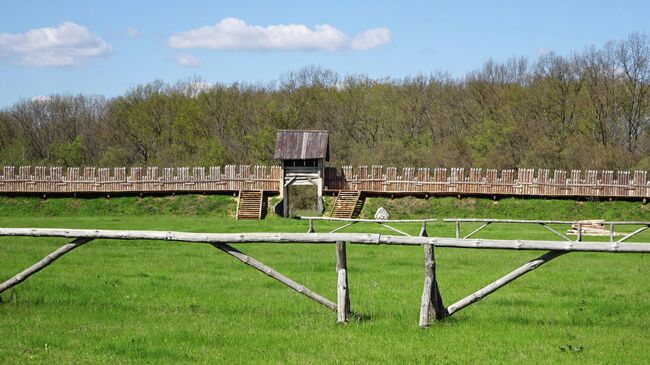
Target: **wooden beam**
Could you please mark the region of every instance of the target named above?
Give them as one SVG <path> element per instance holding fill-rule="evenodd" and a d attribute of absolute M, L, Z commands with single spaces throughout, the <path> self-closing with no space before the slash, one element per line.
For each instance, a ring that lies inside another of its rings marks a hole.
<path fill-rule="evenodd" d="M 552 251 L 544 254 L 518 268 L 481 289 L 464 298 L 449 306 L 447 309 L 449 315 L 453 315 L 455 313 L 480 300 L 525 274 L 558 257 L 568 252 Z"/>
<path fill-rule="evenodd" d="M 441 221 L 446 222 L 479 222 L 504 223 L 543 224 L 576 224 L 581 222 L 575 221 L 544 220 L 527 220 L 505 219 L 467 218 L 446 218 Z M 650 225 L 650 221 L 621 221 L 611 222 L 607 221 L 598 223 L 602 224 L 629 225 Z"/>
<path fill-rule="evenodd" d="M 411 236 L 411 235 L 395 228 L 387 224 L 378 222 L 378 224 L 379 224 L 385 227 L 390 229 L 391 230 L 404 236 Z"/>
<path fill-rule="evenodd" d="M 628 234 L 617 241 L 617 242 L 621 242 L 625 241 L 642 232 L 650 228 L 650 226 L 646 226 L 638 229 L 633 232 Z"/>
<path fill-rule="evenodd" d="M 542 226 L 553 233 L 567 241 L 571 241 L 572 240 L 565 235 L 561 233 L 549 226 L 544 223 L 538 223 Z"/>
<path fill-rule="evenodd" d="M 307 243 L 330 244 L 337 241 L 343 241 L 356 244 L 365 244 L 410 245 L 419 246 L 428 242 L 436 247 L 470 248 L 477 249 L 543 250 L 554 250 L 563 251 L 635 253 L 650 252 L 650 243 L 604 242 L 571 242 L 532 240 L 459 239 L 453 238 L 445 238 L 413 237 L 364 233 L 279 233 L 275 232 L 259 233 L 202 233 L 159 231 L 96 230 L 78 229 L 32 228 L 0 228 L 0 236 L 66 237 L 77 238 L 140 240 L 156 240 L 203 243 L 277 243 L 298 244 Z"/>
<path fill-rule="evenodd" d="M 473 231 L 469 234 L 463 237 L 464 239 L 468 239 L 469 238 L 480 231 L 485 228 L 491 224 L 491 222 L 486 222 L 486 223 L 482 225 L 478 228 Z"/>
<path fill-rule="evenodd" d="M 278 281 L 297 292 L 334 311 L 337 309 L 337 305 L 333 302 L 313 291 L 285 276 L 274 269 L 260 262 L 229 245 L 224 243 L 213 243 L 210 245 L 235 258 L 241 262 L 257 270 Z"/>
<path fill-rule="evenodd" d="M 51 264 L 59 258 L 67 253 L 80 246 L 93 240 L 93 238 L 78 238 L 59 248 L 42 259 L 38 262 L 7 280 L 0 285 L 0 293 L 1 293 L 22 282 L 34 274 Z"/>
<path fill-rule="evenodd" d="M 360 218 L 345 218 L 323 217 L 301 216 L 300 219 L 305 220 L 315 220 L 336 221 L 359 222 L 382 223 L 407 223 L 430 222 L 435 222 L 439 219 L 428 218 L 430 219 L 415 219 L 393 220 L 364 219 Z"/>
<path fill-rule="evenodd" d="M 421 225 L 421 229 L 419 233 L 419 237 L 428 237 L 427 228 L 427 224 L 426 222 L 422 222 Z"/>
<path fill-rule="evenodd" d="M 297 177 L 293 176 L 295 177 L 290 178 L 289 181 L 285 181 L 285 182 L 283 187 L 286 188 L 290 186 L 297 178 Z"/>
<path fill-rule="evenodd" d="M 425 269 L 424 286 L 421 301 L 419 321 L 420 327 L 428 327 L 433 319 L 440 320 L 447 316 L 448 316 L 447 309 L 444 307 L 442 298 L 440 294 L 436 278 L 434 250 L 432 244 L 424 244 L 424 264 Z"/>
<path fill-rule="evenodd" d="M 336 261 L 337 283 L 337 323 L 345 323 L 349 321 L 350 313 L 350 302 L 348 286 L 347 269 L 347 265 L 346 244 L 342 241 L 336 241 Z"/>
<path fill-rule="evenodd" d="M 358 222 L 352 222 L 347 224 L 346 224 L 342 226 L 338 227 L 328 233 L 335 233 L 344 229 L 348 227 L 357 223 Z"/>

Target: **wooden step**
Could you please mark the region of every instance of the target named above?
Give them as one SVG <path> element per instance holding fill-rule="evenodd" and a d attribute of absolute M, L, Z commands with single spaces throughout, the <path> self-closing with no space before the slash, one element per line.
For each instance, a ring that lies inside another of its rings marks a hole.
<path fill-rule="evenodd" d="M 263 215 L 266 210 L 266 200 L 262 191 L 256 190 L 241 190 L 239 194 L 237 210 L 237 219 L 248 219 L 257 220 L 262 219 Z"/>
<path fill-rule="evenodd" d="M 336 199 L 330 216 L 334 218 L 352 218 L 356 217 L 360 213 L 363 206 L 364 200 L 361 196 L 361 193 L 358 191 L 340 191 Z"/>

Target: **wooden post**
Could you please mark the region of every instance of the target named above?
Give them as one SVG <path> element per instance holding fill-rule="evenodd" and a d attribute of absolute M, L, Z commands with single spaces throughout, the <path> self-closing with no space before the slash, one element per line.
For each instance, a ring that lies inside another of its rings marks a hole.
<path fill-rule="evenodd" d="M 423 245 L 424 251 L 425 274 L 424 281 L 424 285 L 421 302 L 419 321 L 420 327 L 424 328 L 429 326 L 432 319 L 440 320 L 448 316 L 447 310 L 444 306 L 439 290 L 436 278 L 435 267 L 435 259 L 433 246 L 429 243 Z"/>
<path fill-rule="evenodd" d="M 461 238 L 460 237 L 460 221 L 456 221 L 455 226 L 455 234 L 457 239 Z"/>
<path fill-rule="evenodd" d="M 51 253 L 35 264 L 11 278 L 0 284 L 0 293 L 1 293 L 22 282 L 31 276 L 49 265 L 65 254 L 82 245 L 93 240 L 93 238 L 78 238 L 63 246 Z"/>
<path fill-rule="evenodd" d="M 582 223 L 578 223 L 578 229 L 577 238 L 576 240 L 580 242 L 581 240 L 582 242 Z"/>
<path fill-rule="evenodd" d="M 610 222 L 610 227 L 609 238 L 610 242 L 613 242 L 614 240 L 614 224 L 611 224 Z"/>
<path fill-rule="evenodd" d="M 313 220 L 311 219 L 309 219 L 308 224 L 309 224 L 308 227 L 308 232 L 306 233 L 315 233 L 315 231 L 313 227 Z"/>
<path fill-rule="evenodd" d="M 350 309 L 350 303 L 348 287 L 347 270 L 346 243 L 342 241 L 336 241 L 336 260 L 337 282 L 337 323 L 345 323 L 349 321 Z"/>
<path fill-rule="evenodd" d="M 288 186 L 284 186 L 282 187 L 283 191 L 283 198 L 282 203 L 283 213 L 283 217 L 288 217 L 289 215 L 289 188 Z"/>
<path fill-rule="evenodd" d="M 421 225 L 421 229 L 419 235 L 421 237 L 428 237 L 428 235 L 426 227 L 427 224 L 426 221 L 422 221 Z"/>

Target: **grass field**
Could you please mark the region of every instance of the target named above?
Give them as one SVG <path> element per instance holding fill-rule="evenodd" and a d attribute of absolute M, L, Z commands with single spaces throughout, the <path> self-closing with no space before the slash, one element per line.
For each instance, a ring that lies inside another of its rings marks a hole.
<path fill-rule="evenodd" d="M 422 250 L 416 247 L 347 246 L 352 310 L 363 315 L 347 325 L 335 325 L 335 314 L 208 245 L 149 241 L 96 241 L 79 248 L 20 285 L 2 294 L 0 309 L 0 363 L 356 363 L 648 363 L 650 357 L 650 257 L 636 254 L 572 253 L 562 257 L 425 331 L 417 326 L 423 275 Z M 204 232 L 277 231 L 305 232 L 307 222 L 270 216 L 262 222 L 238 222 L 231 218 L 235 206 L 232 198 L 213 196 L 181 196 L 165 198 L 68 199 L 0 198 L 0 227 L 48 227 L 173 230 Z M 638 202 L 587 202 L 505 199 L 499 201 L 445 198 L 441 199 L 374 199 L 367 202 L 363 214 L 369 216 L 381 204 L 395 217 L 488 217 L 542 219 L 580 219 L 594 218 L 650 220 L 650 211 Z M 447 305 L 536 256 L 539 252 L 437 249 L 438 280 Z M 329 298 L 335 299 L 334 245 L 241 245 L 236 247 Z M 0 280 L 5 280 L 66 242 L 63 238 L 0 238 Z M 555 236 L 541 227 L 525 225 L 493 225 L 478 237 L 551 239 Z M 431 224 L 429 235 L 453 236 L 453 224 Z M 391 232 L 374 225 L 355 225 L 350 231 Z M 318 222 L 315 227 L 322 232 L 337 225 Z M 403 225 L 397 227 L 417 234 L 418 226 Z M 650 234 L 646 231 L 634 240 L 650 242 Z M 463 225 L 463 232 L 469 232 L 477 225 Z"/>

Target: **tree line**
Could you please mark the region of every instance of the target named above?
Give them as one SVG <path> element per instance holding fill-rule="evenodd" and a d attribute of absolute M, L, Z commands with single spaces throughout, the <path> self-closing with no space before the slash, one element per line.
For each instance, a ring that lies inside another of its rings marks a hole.
<path fill-rule="evenodd" d="M 21 101 L 0 111 L 0 163 L 7 165 L 118 166 L 145 165 L 175 166 L 272 163 L 276 130 L 282 129 L 329 129 L 332 164 L 506 168 L 527 167 L 597 169 L 650 169 L 650 38 L 644 34 L 631 34 L 626 39 L 609 42 L 601 47 L 591 47 L 567 56 L 547 52 L 532 61 L 525 58 L 513 58 L 503 62 L 487 61 L 481 68 L 462 77 L 453 77 L 443 72 L 400 79 L 373 79 L 363 75 L 340 75 L 330 70 L 313 67 L 287 73 L 276 81 L 266 85 L 240 83 L 209 85 L 196 78 L 172 84 L 156 81 L 135 87 L 115 98 L 83 95 L 60 95 Z"/>

